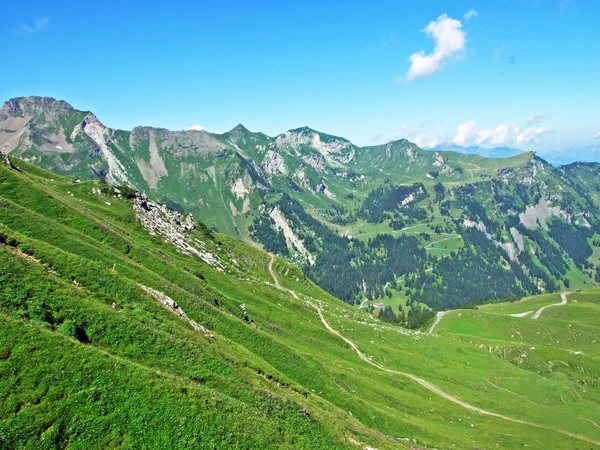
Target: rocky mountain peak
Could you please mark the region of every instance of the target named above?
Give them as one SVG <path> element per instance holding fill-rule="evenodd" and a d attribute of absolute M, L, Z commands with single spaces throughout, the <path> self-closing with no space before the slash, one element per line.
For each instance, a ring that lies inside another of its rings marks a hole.
<path fill-rule="evenodd" d="M 251 133 L 245 126 L 240 123 L 241 124 L 236 125 L 233 129 L 228 132 L 228 134 L 233 135 L 239 135 L 244 134 Z"/>
<path fill-rule="evenodd" d="M 48 113 L 69 112 L 75 110 L 71 105 L 64 101 L 55 99 L 50 97 L 29 96 L 27 97 L 18 97 L 6 101 L 0 110 L 0 118 L 15 117 L 32 116 L 37 114 Z"/>

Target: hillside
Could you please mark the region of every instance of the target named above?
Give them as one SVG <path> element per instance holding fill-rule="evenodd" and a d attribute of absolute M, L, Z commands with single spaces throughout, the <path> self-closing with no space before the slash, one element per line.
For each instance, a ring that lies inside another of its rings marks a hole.
<path fill-rule="evenodd" d="M 246 242 L 256 243 L 301 268 L 315 283 L 348 304 L 391 307 L 385 319 L 409 325 L 408 311 L 431 308 L 443 309 L 571 288 L 594 286 L 600 279 L 600 221 L 594 174 L 568 166 L 555 168 L 529 152 L 503 159 L 443 151 L 427 151 L 404 139 L 381 145 L 360 148 L 345 139 L 302 127 L 274 137 L 252 132 L 241 125 L 222 135 L 201 131 L 175 131 L 139 126 L 130 131 L 108 129 L 93 113 L 75 110 L 67 103 L 48 98 L 30 97 L 9 100 L 0 111 L 0 150 L 59 174 L 87 180 L 102 179 L 115 186 L 129 186 L 184 214 L 191 213 L 209 228 Z"/>
<path fill-rule="evenodd" d="M 138 448 L 142 447 L 209 448 L 477 448 L 568 448 L 600 446 L 597 374 L 597 324 L 589 320 L 599 297 L 596 292 L 570 295 L 579 302 L 546 312 L 530 330 L 526 318 L 509 318 L 527 338 L 513 340 L 487 331 L 501 351 L 482 349 L 478 340 L 448 329 L 462 312 L 443 318 L 433 335 L 388 325 L 328 295 L 306 278 L 297 268 L 258 249 L 209 230 L 201 224 L 126 188 L 118 190 L 98 180 L 81 181 L 52 174 L 11 156 L 0 165 L 0 287 L 0 441 L 3 448 Z M 535 361 L 517 365 L 512 349 L 530 345 L 530 339 L 537 349 Z M 537 338 L 536 332 L 552 336 L 560 331 L 560 343 Z M 565 360 L 565 369 L 537 372 L 538 365 L 561 368 Z M 485 329 L 465 322 L 470 330 Z M 567 314 L 555 320 L 553 314 Z"/>

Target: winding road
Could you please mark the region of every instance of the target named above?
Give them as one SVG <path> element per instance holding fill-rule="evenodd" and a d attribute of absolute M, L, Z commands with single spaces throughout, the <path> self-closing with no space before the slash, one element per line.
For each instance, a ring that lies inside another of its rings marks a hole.
<path fill-rule="evenodd" d="M 327 330 L 341 339 L 349 345 L 357 354 L 361 360 L 382 371 L 401 376 L 412 380 L 431 392 L 447 400 L 464 408 L 481 414 L 486 416 L 493 417 L 519 424 L 528 426 L 557 432 L 570 437 L 600 446 L 600 442 L 586 437 L 548 426 L 513 418 L 477 407 L 459 399 L 445 392 L 433 384 L 424 379 L 408 373 L 387 368 L 374 362 L 362 352 L 354 342 L 344 336 L 332 327 L 327 321 L 323 315 L 321 308 L 308 300 L 305 301 L 306 306 L 315 310 L 318 315 L 320 320 Z M 277 287 L 290 293 L 294 298 L 299 299 L 298 295 L 294 291 L 281 287 L 279 282 L 273 269 L 273 263 L 276 257 L 272 254 L 268 269 Z M 566 302 L 566 292 L 563 297 L 564 305 Z"/>
<path fill-rule="evenodd" d="M 532 319 L 538 319 L 544 310 L 548 308 L 558 306 L 562 306 L 567 304 L 567 295 L 571 293 L 569 292 L 562 292 L 561 295 L 562 301 L 559 303 L 548 305 L 545 306 L 541 308 L 533 315 Z"/>
<path fill-rule="evenodd" d="M 425 246 L 424 249 L 432 249 L 434 245 L 439 243 L 442 242 L 455 239 L 460 239 L 463 237 L 460 235 L 456 235 L 436 241 L 433 242 Z M 441 250 L 443 249 L 438 249 Z"/>
<path fill-rule="evenodd" d="M 445 315 L 449 312 L 447 311 L 438 311 L 436 315 L 436 319 L 432 326 L 431 327 L 428 332 L 428 334 L 432 335 L 434 330 L 440 322 L 444 315 Z"/>

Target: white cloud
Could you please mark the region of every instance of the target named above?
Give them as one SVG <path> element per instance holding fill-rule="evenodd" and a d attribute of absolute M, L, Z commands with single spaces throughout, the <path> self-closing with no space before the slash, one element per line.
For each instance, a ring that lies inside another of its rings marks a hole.
<path fill-rule="evenodd" d="M 420 147 L 426 149 L 430 149 L 435 147 L 441 143 L 439 138 L 434 135 L 430 135 L 420 134 L 414 138 L 414 143 Z"/>
<path fill-rule="evenodd" d="M 473 18 L 478 16 L 478 12 L 476 10 L 472 9 L 465 13 L 463 17 L 465 21 L 467 21 Z"/>
<path fill-rule="evenodd" d="M 50 18 L 45 16 L 40 18 L 35 17 L 32 24 L 22 24 L 18 31 L 21 34 L 34 34 L 41 31 L 45 29 L 49 22 Z"/>
<path fill-rule="evenodd" d="M 531 143 L 529 142 L 535 143 L 539 142 L 539 138 L 550 131 L 550 129 L 545 127 L 528 127 L 523 130 L 517 133 L 516 140 L 516 144 Z"/>
<path fill-rule="evenodd" d="M 399 131 L 395 133 L 394 138 L 403 138 L 415 143 L 422 148 L 430 149 L 436 147 L 441 143 L 441 139 L 437 134 L 433 133 L 423 133 L 416 130 L 412 127 L 407 124 L 404 124 Z"/>
<path fill-rule="evenodd" d="M 595 139 L 600 139 L 600 132 L 599 132 L 595 135 Z"/>
<path fill-rule="evenodd" d="M 197 124 L 189 127 L 189 130 L 192 131 L 205 131 L 205 128 L 202 126 Z"/>
<path fill-rule="evenodd" d="M 512 125 L 502 124 L 496 127 L 490 134 L 488 141 L 493 145 L 506 145 L 513 141 L 516 133 L 515 129 Z M 485 140 L 481 143 L 486 142 Z"/>
<path fill-rule="evenodd" d="M 434 39 L 435 45 L 433 52 L 428 55 L 422 50 L 409 56 L 410 66 L 405 79 L 410 82 L 431 76 L 443 68 L 446 63 L 455 58 L 461 57 L 464 51 L 466 40 L 466 34 L 462 29 L 462 23 L 458 20 L 449 17 L 444 13 L 434 21 L 430 22 L 423 31 Z"/>
<path fill-rule="evenodd" d="M 480 145 L 488 141 L 492 138 L 493 130 L 487 129 L 482 129 L 477 132 L 476 140 L 475 138 L 475 144 Z"/>
<path fill-rule="evenodd" d="M 451 143 L 461 146 L 478 145 L 490 145 L 501 146 L 514 144 L 519 145 L 530 143 L 538 143 L 540 138 L 551 131 L 549 128 L 540 126 L 528 126 L 532 123 L 530 118 L 527 125 L 523 128 L 513 124 L 501 124 L 493 128 L 487 128 L 479 126 L 473 121 L 469 121 L 458 126 L 456 131 L 451 139 Z"/>
<path fill-rule="evenodd" d="M 465 123 L 458 126 L 457 131 L 453 138 L 452 138 L 451 142 L 456 145 L 463 146 L 475 136 L 476 136 L 476 123 L 473 121 L 469 121 Z"/>

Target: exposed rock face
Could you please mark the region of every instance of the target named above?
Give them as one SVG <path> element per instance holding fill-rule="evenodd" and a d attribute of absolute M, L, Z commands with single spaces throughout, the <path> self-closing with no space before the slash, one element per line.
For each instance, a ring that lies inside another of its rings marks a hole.
<path fill-rule="evenodd" d="M 225 145 L 220 142 L 216 138 L 205 131 L 170 131 L 162 129 L 156 131 L 160 133 L 163 140 L 161 145 L 162 149 L 168 149 L 173 156 L 185 157 L 199 155 L 215 154 L 226 149 Z"/>
<path fill-rule="evenodd" d="M 510 232 L 517 247 L 520 251 L 524 251 L 524 241 L 522 236 L 519 232 L 515 227 L 510 227 Z"/>
<path fill-rule="evenodd" d="M 533 228 L 539 226 L 546 228 L 547 226 L 547 219 L 553 216 L 567 218 L 567 215 L 558 207 L 551 207 L 545 199 L 541 199 L 537 205 L 533 206 L 528 206 L 525 212 L 524 212 L 519 215 L 520 221 L 526 228 Z"/>
<path fill-rule="evenodd" d="M 238 199 L 244 198 L 248 194 L 249 194 L 252 189 L 252 181 L 250 177 L 246 176 L 247 177 L 237 179 L 230 189 L 231 191 L 236 197 Z"/>
<path fill-rule="evenodd" d="M 66 102 L 56 100 L 50 97 L 39 97 L 32 96 L 28 97 L 22 97 L 14 98 L 4 103 L 0 111 L 0 120 L 4 120 L 10 117 L 19 117 L 32 116 L 38 114 L 43 114 L 47 117 L 55 116 L 63 112 L 70 112 L 74 110 L 72 106 Z"/>
<path fill-rule="evenodd" d="M 128 181 L 127 171 L 123 165 L 110 149 L 109 144 L 117 145 L 112 140 L 112 132 L 100 122 L 94 114 L 89 113 L 84 119 L 80 127 L 75 129 L 70 137 L 73 141 L 78 133 L 82 132 L 91 138 L 94 143 L 98 146 L 97 150 L 108 165 L 108 172 L 106 176 L 108 182 L 112 184 L 117 184 L 124 183 Z"/>
<path fill-rule="evenodd" d="M 355 155 L 355 150 L 353 145 L 348 141 L 344 139 L 320 133 L 307 127 L 288 131 L 277 137 L 275 143 L 275 147 L 289 153 L 294 153 L 298 155 L 305 153 L 307 148 L 317 152 L 319 154 L 304 155 L 304 158 L 309 157 L 320 157 L 321 160 L 326 161 L 333 167 L 348 163 L 354 159 Z"/>
<path fill-rule="evenodd" d="M 210 265 L 221 271 L 225 268 L 217 256 L 205 250 L 206 244 L 188 233 L 195 229 L 194 218 L 190 215 L 185 216 L 164 206 L 151 201 L 143 194 L 137 194 L 134 201 L 133 206 L 136 216 L 142 225 L 151 235 L 160 237 L 163 241 L 172 245 L 180 252 L 189 256 L 195 256 Z"/>
<path fill-rule="evenodd" d="M 320 134 L 308 128 L 302 128 L 304 129 L 290 130 L 276 138 L 276 147 L 290 146 L 295 147 L 303 145 L 310 145 L 326 157 L 333 154 L 341 154 L 347 149 L 351 148 L 352 144 L 348 141 L 336 138 L 332 138 L 326 141 L 322 140 Z M 347 162 L 353 158 L 355 152 L 350 152 L 346 155 L 341 157 Z"/>
<path fill-rule="evenodd" d="M 293 177 L 293 178 L 299 185 L 300 186 L 305 189 L 309 189 L 310 187 L 310 181 L 306 174 L 304 168 L 300 167 L 294 172 Z"/>
<path fill-rule="evenodd" d="M 12 169 L 16 169 L 16 168 L 12 163 L 8 155 L 1 152 L 0 153 L 0 158 L 5 165 Z"/>
<path fill-rule="evenodd" d="M 315 187 L 314 192 L 317 193 L 322 193 L 326 196 L 331 199 L 335 199 L 336 197 L 328 188 L 322 179 L 322 181 Z"/>
<path fill-rule="evenodd" d="M 296 250 L 309 264 L 313 265 L 315 262 L 315 258 L 306 248 L 303 242 L 294 232 L 278 206 L 270 210 L 269 214 L 275 223 L 275 226 L 282 231 L 289 247 Z"/>
<path fill-rule="evenodd" d="M 261 166 L 262 169 L 268 174 L 273 174 L 278 172 L 284 175 L 288 175 L 288 170 L 283 159 L 279 153 L 275 151 L 268 151 L 267 155 Z"/>
<path fill-rule="evenodd" d="M 313 168 L 318 171 L 322 171 L 326 169 L 326 162 L 324 158 L 320 155 L 311 155 L 307 156 L 303 156 L 303 161 Z"/>
<path fill-rule="evenodd" d="M 256 328 L 256 326 L 253 320 L 249 317 L 248 312 L 246 305 L 247 304 L 242 304 L 240 305 L 239 305 L 243 315 L 243 320 Z"/>
<path fill-rule="evenodd" d="M 162 158 L 159 152 L 156 136 L 156 131 L 152 128 L 148 128 L 136 127 L 130 135 L 129 144 L 131 148 L 136 148 L 142 139 L 147 139 L 148 143 L 149 155 L 144 155 L 144 157 L 136 159 L 136 163 L 141 174 L 144 179 L 148 184 L 151 189 L 157 189 L 159 181 L 163 177 L 168 176 L 168 171 Z"/>
<path fill-rule="evenodd" d="M 165 294 L 161 292 L 140 284 L 140 288 L 150 295 L 151 297 L 165 307 L 166 309 L 171 311 L 178 316 L 184 321 L 188 323 L 194 330 L 202 333 L 209 337 L 213 337 L 212 333 L 211 333 L 205 328 L 198 324 L 187 316 L 180 306 L 173 300 Z"/>
<path fill-rule="evenodd" d="M 487 239 L 493 242 L 496 247 L 502 249 L 507 255 L 510 260 L 518 263 L 517 253 L 515 247 L 514 243 L 497 242 L 493 237 L 487 230 L 485 224 L 481 223 L 477 223 L 467 220 L 464 223 L 465 226 L 475 228 L 484 233 Z M 522 245 L 522 239 L 521 242 Z"/>
<path fill-rule="evenodd" d="M 455 170 L 453 168 L 449 166 L 445 160 L 442 155 L 437 152 L 435 152 L 434 157 L 435 158 L 432 164 L 432 166 L 436 168 L 442 173 L 447 173 L 452 172 Z"/>
<path fill-rule="evenodd" d="M 8 153 L 19 147 L 27 149 L 35 144 L 41 151 L 59 153 L 72 151 L 72 145 L 66 142 L 60 119 L 66 116 L 72 115 L 75 111 L 68 103 L 45 97 L 21 97 L 8 100 L 0 110 L 0 150 Z M 29 158 L 29 162 L 37 162 L 33 159 Z"/>

